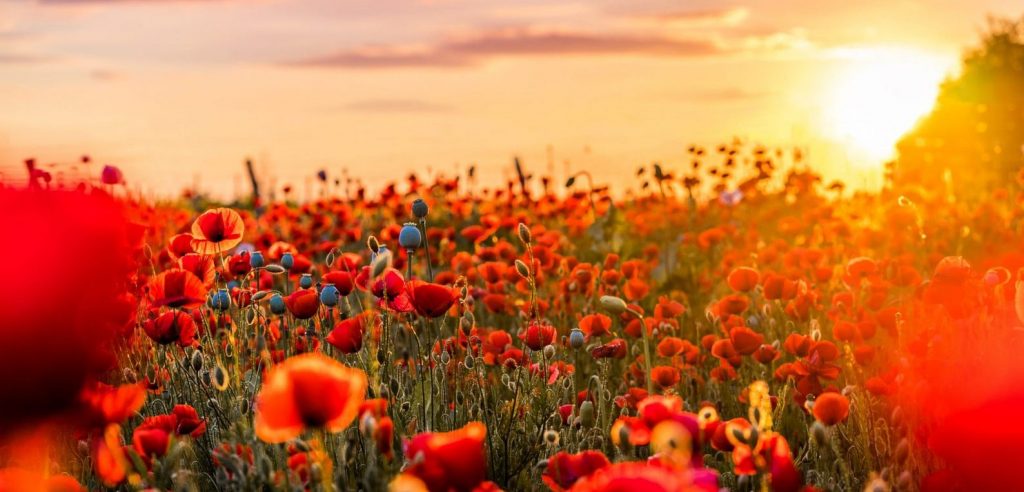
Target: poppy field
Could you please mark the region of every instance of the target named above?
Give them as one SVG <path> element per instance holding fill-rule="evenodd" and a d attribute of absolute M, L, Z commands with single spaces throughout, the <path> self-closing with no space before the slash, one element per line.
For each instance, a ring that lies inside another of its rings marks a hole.
<path fill-rule="evenodd" d="M 33 169 L 28 185 L 0 187 L 3 270 L 0 341 L 0 490 L 114 490 L 621 491 L 1010 490 L 1022 487 L 1014 465 L 1022 455 L 1024 296 L 1024 182 L 1008 182 L 992 192 L 962 198 L 954 188 L 888 185 L 880 191 L 856 191 L 823 179 L 789 151 L 727 145 L 690 149 L 691 168 L 640 167 L 628 193 L 584 172 L 565 181 L 519 171 L 504 186 L 482 187 L 469 176 L 411 176 L 375 191 L 322 174 L 316 199 L 249 197 L 219 204 L 195 195 L 162 202 L 134 193 L 114 166 L 83 182 L 63 183 Z"/>

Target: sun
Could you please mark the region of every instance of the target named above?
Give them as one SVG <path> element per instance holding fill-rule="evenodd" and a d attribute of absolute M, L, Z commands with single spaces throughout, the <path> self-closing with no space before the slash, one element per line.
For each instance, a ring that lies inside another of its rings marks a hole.
<path fill-rule="evenodd" d="M 919 50 L 886 47 L 845 50 L 838 54 L 845 62 L 832 82 L 827 85 L 822 103 L 824 122 L 822 129 L 826 136 L 847 145 L 854 162 L 862 166 L 876 166 L 893 156 L 897 140 L 915 125 L 933 106 L 941 81 L 951 67 L 950 59 L 936 54 Z"/>

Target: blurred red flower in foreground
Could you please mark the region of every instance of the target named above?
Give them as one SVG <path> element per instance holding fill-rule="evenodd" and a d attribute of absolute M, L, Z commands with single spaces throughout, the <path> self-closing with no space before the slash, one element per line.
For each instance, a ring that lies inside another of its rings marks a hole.
<path fill-rule="evenodd" d="M 368 382 L 366 375 L 362 370 L 352 368 L 318 353 L 308 353 L 290 358 L 269 370 L 261 390 L 257 396 L 254 426 L 257 436 L 267 442 L 284 442 L 299 436 L 306 427 L 323 427 L 332 432 L 344 430 L 355 419 L 360 406 L 364 400 Z"/>
<path fill-rule="evenodd" d="M 133 253 L 139 237 L 125 219 L 121 206 L 102 193 L 0 189 L 0 229 L 17 234 L 0 242 L 0 257 L 5 259 L 4 281 L 0 284 L 0 339 L 0 385 L 4 390 L 6 404 L 0 406 L 0 436 L 30 421 L 43 419 L 77 405 L 82 388 L 100 373 L 112 367 L 114 360 L 111 352 L 117 332 L 133 319 L 133 306 L 122 301 L 129 274 L 134 269 Z"/>
<path fill-rule="evenodd" d="M 570 454 L 563 451 L 556 454 L 549 459 L 542 477 L 543 481 L 553 491 L 558 492 L 569 488 L 579 480 L 601 469 L 611 465 L 610 461 L 602 452 L 594 450 L 586 450 L 576 454 Z"/>
<path fill-rule="evenodd" d="M 486 458 L 484 452 L 484 440 L 486 436 L 486 426 L 480 422 L 471 422 L 462 428 L 451 432 L 441 433 L 422 433 L 415 436 L 404 444 L 404 453 L 411 464 L 405 472 L 422 480 L 430 492 L 463 491 L 470 491 L 486 480 Z"/>

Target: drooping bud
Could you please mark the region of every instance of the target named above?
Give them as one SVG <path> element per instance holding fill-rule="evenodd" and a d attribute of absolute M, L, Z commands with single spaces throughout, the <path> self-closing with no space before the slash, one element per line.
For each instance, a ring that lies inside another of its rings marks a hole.
<path fill-rule="evenodd" d="M 528 226 L 524 223 L 518 223 L 518 235 L 523 244 L 528 245 L 532 243 L 532 234 Z"/>
<path fill-rule="evenodd" d="M 628 310 L 628 306 L 624 300 L 619 297 L 605 295 L 600 298 L 600 303 L 604 309 L 613 314 L 619 315 L 626 312 Z"/>

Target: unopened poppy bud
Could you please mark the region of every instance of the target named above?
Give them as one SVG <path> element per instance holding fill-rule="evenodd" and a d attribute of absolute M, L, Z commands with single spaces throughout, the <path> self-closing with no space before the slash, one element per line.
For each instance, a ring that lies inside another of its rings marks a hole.
<path fill-rule="evenodd" d="M 473 369 L 475 364 L 475 360 L 471 355 L 467 355 L 464 360 L 463 362 L 466 368 L 469 369 Z"/>
<path fill-rule="evenodd" d="M 600 298 L 600 302 L 603 308 L 613 314 L 620 315 L 628 310 L 628 306 L 624 300 L 618 297 L 605 295 Z"/>
<path fill-rule="evenodd" d="M 448 351 L 444 350 L 442 352 L 440 357 L 442 364 L 448 364 L 450 360 L 450 355 Z"/>
<path fill-rule="evenodd" d="M 530 271 L 528 266 L 522 261 L 517 259 L 515 262 L 515 266 L 518 273 L 521 277 L 526 278 L 530 278 Z"/>
<path fill-rule="evenodd" d="M 816 421 L 811 425 L 810 432 L 812 438 L 817 446 L 822 447 L 827 446 L 828 438 L 827 431 L 824 425 L 817 421 Z"/>
<path fill-rule="evenodd" d="M 423 199 L 418 198 L 413 202 L 411 207 L 413 215 L 418 218 L 421 219 L 425 218 L 428 214 L 429 209 L 428 206 Z"/>
<path fill-rule="evenodd" d="M 323 480 L 322 471 L 322 466 L 318 463 L 313 463 L 310 467 L 310 478 L 312 483 L 319 483 Z"/>
<path fill-rule="evenodd" d="M 380 248 L 380 244 L 376 237 L 371 235 L 367 240 L 367 245 L 373 254 L 377 254 Z"/>
<path fill-rule="evenodd" d="M 280 294 L 275 293 L 271 297 L 269 301 L 270 308 L 272 313 L 276 315 L 283 315 L 287 310 L 285 302 L 283 298 Z"/>
<path fill-rule="evenodd" d="M 548 345 L 543 348 L 543 354 L 545 359 L 548 360 L 552 360 L 555 355 L 555 351 L 556 353 L 555 347 L 552 345 Z"/>
<path fill-rule="evenodd" d="M 519 238 L 523 243 L 527 245 L 531 244 L 532 240 L 532 234 L 528 227 L 525 223 L 518 223 L 518 234 Z"/>
<path fill-rule="evenodd" d="M 294 265 L 294 257 L 291 252 L 286 252 L 281 255 L 280 265 L 287 270 L 291 270 Z"/>
<path fill-rule="evenodd" d="M 584 346 L 585 340 L 585 335 L 582 330 L 577 327 L 572 329 L 569 336 L 569 346 L 574 349 L 578 349 Z"/>
<path fill-rule="evenodd" d="M 391 257 L 389 253 L 387 254 L 381 254 L 376 257 L 372 264 L 371 278 L 376 278 L 382 274 L 391 264 Z"/>
<path fill-rule="evenodd" d="M 253 268 L 259 268 L 265 266 L 265 259 L 263 254 L 259 251 L 255 251 L 250 254 L 250 266 Z"/>
<path fill-rule="evenodd" d="M 192 356 L 190 361 L 192 369 L 197 372 L 203 368 L 204 363 L 204 359 L 202 353 L 197 350 L 193 352 Z"/>
<path fill-rule="evenodd" d="M 596 418 L 594 405 L 592 401 L 586 400 L 580 405 L 580 418 L 583 426 L 589 428 L 594 426 L 596 422 Z"/>
<path fill-rule="evenodd" d="M 475 323 L 475 317 L 471 311 L 467 311 L 462 317 L 460 321 L 460 325 L 462 330 L 464 334 L 468 335 L 471 331 Z"/>
<path fill-rule="evenodd" d="M 413 223 L 405 223 L 399 234 L 399 245 L 407 250 L 413 250 L 421 246 L 422 239 L 422 235 L 418 227 Z"/>
<path fill-rule="evenodd" d="M 339 300 L 339 290 L 332 284 L 327 284 L 321 289 L 320 298 L 321 303 L 329 307 L 333 307 L 337 305 Z"/>

